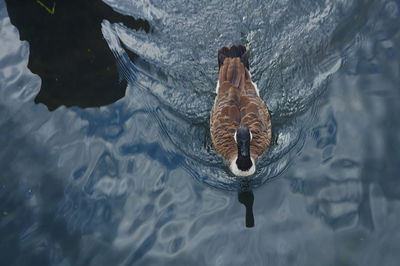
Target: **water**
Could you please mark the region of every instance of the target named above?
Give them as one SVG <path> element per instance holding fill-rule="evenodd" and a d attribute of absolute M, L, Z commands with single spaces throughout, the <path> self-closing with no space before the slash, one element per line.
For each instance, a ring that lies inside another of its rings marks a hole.
<path fill-rule="evenodd" d="M 19 32 L 10 22 L 4 1 L 0 1 L 0 109 L 1 153 L 0 206 L 1 260 L 3 265 L 397 265 L 400 236 L 398 232 L 400 188 L 398 178 L 399 139 L 398 133 L 400 54 L 399 1 L 359 1 L 235 2 L 228 6 L 220 1 L 176 1 L 166 4 L 161 1 L 109 1 L 104 1 L 119 13 L 148 21 L 150 29 L 149 33 L 106 20 L 99 23 L 104 40 L 113 52 L 121 74 L 128 81 L 125 96 L 112 104 L 97 108 L 60 107 L 51 113 L 44 104 L 35 104 L 34 99 L 41 87 L 41 78 L 27 68 L 30 50 L 28 42 L 19 40 Z M 247 229 L 244 225 L 244 207 L 238 201 L 236 192 L 242 185 L 231 176 L 211 147 L 208 131 L 209 111 L 213 102 L 217 69 L 216 52 L 221 45 L 243 43 L 252 51 L 251 65 L 253 77 L 272 112 L 275 144 L 260 161 L 253 181 L 255 228 Z M 132 63 L 126 51 L 133 51 L 138 57 Z"/>

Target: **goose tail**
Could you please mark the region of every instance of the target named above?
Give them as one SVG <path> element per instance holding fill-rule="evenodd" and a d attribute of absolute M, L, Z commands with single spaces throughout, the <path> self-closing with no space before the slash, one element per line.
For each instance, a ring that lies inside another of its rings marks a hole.
<path fill-rule="evenodd" d="M 239 57 L 240 59 L 248 70 L 249 70 L 249 62 L 248 60 L 250 55 L 249 51 L 246 50 L 245 46 L 241 45 L 235 45 L 230 47 L 226 46 L 225 46 L 218 50 L 218 62 L 219 68 L 223 65 L 225 57 L 226 58 L 234 58 Z"/>

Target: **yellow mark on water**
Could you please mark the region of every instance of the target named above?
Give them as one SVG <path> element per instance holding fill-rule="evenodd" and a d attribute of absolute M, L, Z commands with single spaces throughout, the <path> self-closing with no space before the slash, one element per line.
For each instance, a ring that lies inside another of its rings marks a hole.
<path fill-rule="evenodd" d="M 44 8 L 45 8 L 46 11 L 52 15 L 54 15 L 55 11 L 55 8 L 56 4 L 54 1 L 53 5 L 52 9 L 51 9 L 45 5 L 42 1 L 38 0 L 35 1 Z"/>

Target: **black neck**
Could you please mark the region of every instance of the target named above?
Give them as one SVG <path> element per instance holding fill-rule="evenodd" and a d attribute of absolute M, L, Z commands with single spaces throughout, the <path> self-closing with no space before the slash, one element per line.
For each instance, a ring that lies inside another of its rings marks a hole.
<path fill-rule="evenodd" d="M 251 134 L 249 128 L 245 125 L 241 125 L 237 130 L 235 134 L 236 134 L 236 139 L 238 151 L 238 157 L 236 161 L 237 166 L 240 170 L 244 171 L 248 171 L 252 166 L 252 162 L 250 156 L 250 150 Z"/>

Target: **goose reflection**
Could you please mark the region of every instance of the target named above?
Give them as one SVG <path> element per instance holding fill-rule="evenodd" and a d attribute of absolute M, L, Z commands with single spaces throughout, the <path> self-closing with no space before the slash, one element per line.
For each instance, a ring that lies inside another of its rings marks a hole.
<path fill-rule="evenodd" d="M 245 206 L 246 210 L 246 214 L 245 219 L 246 227 L 250 228 L 255 226 L 253 211 L 254 195 L 252 191 L 250 190 L 248 191 L 243 191 L 238 193 L 238 198 L 239 202 Z"/>

